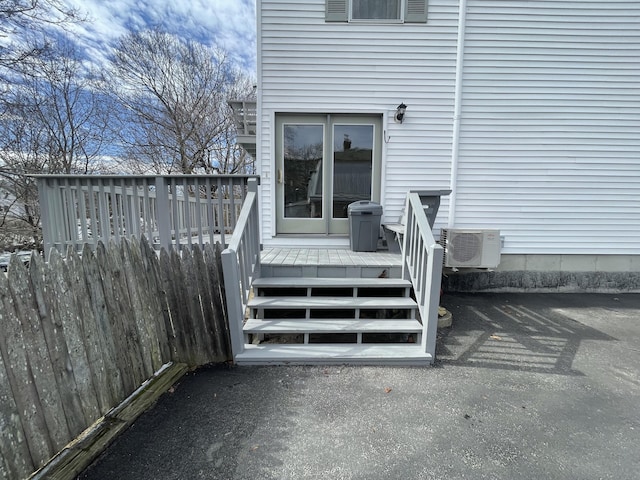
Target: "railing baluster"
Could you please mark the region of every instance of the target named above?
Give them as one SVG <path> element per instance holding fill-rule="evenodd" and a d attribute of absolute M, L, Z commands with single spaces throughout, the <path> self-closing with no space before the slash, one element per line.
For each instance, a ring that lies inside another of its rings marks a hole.
<path fill-rule="evenodd" d="M 205 180 L 206 198 L 205 196 L 206 202 L 207 228 L 207 232 L 211 243 L 213 246 L 215 243 L 215 217 L 214 206 L 212 200 L 213 196 L 211 180 L 208 176 Z"/>
<path fill-rule="evenodd" d="M 93 182 L 91 178 L 89 178 L 87 184 L 89 204 L 89 215 L 91 235 L 91 243 L 94 249 L 97 244 L 98 238 L 98 224 L 97 219 L 98 213 L 96 209 L 95 194 Z"/>
<path fill-rule="evenodd" d="M 186 231 L 187 243 L 191 249 L 192 245 L 191 232 L 191 207 L 189 186 L 186 178 L 183 178 L 182 184 L 183 188 L 183 208 L 184 226 Z"/>
<path fill-rule="evenodd" d="M 164 247 L 169 253 L 171 244 L 171 235 L 170 202 L 167 181 L 164 177 L 156 177 L 155 180 L 156 200 L 155 217 L 157 221 L 159 238 L 161 248 Z"/>
<path fill-rule="evenodd" d="M 75 245 L 77 238 L 77 231 L 75 217 L 75 213 L 73 207 L 73 190 L 71 187 L 70 179 L 66 178 L 64 183 L 65 187 L 64 191 L 65 193 L 64 209 L 65 215 L 64 220 L 64 224 L 66 228 L 67 237 L 67 241 L 64 246 L 65 250 L 68 245 L 76 246 Z"/>
<path fill-rule="evenodd" d="M 110 227 L 108 211 L 108 207 L 107 194 L 105 191 L 105 182 L 100 182 L 98 189 L 99 212 L 100 218 L 100 232 L 99 239 L 104 243 L 102 244 L 108 245 L 108 240 L 110 236 Z"/>
<path fill-rule="evenodd" d="M 82 237 L 77 248 L 82 248 L 82 245 L 87 242 L 88 237 L 87 230 L 87 214 L 83 181 L 79 178 L 76 179 L 76 184 L 78 203 L 78 208 L 81 230 Z"/>
<path fill-rule="evenodd" d="M 203 228 L 202 215 L 201 204 L 200 183 L 198 178 L 194 178 L 195 210 L 195 217 L 197 229 L 198 239 L 199 244 L 202 245 L 204 244 L 203 239 Z"/>
<path fill-rule="evenodd" d="M 141 184 L 142 182 L 142 217 L 143 221 L 142 230 L 150 244 L 150 245 L 154 245 L 153 230 L 153 224 L 152 220 L 149 193 L 149 181 L 147 178 L 143 178 Z"/>
<path fill-rule="evenodd" d="M 224 247 L 226 245 L 225 236 L 225 225 L 224 200 L 223 183 L 221 178 L 217 178 L 217 191 L 218 201 L 217 216 L 218 214 L 217 222 L 217 226 L 220 232 L 221 236 L 221 243 Z"/>
<path fill-rule="evenodd" d="M 47 180 L 43 178 L 37 178 L 38 194 L 41 211 L 41 219 L 43 235 L 43 246 L 45 258 L 47 260 L 51 249 L 53 236 L 52 227 L 51 209 L 53 206 L 51 201 L 47 201 L 47 199 L 50 195 L 50 190 L 47 184 Z"/>

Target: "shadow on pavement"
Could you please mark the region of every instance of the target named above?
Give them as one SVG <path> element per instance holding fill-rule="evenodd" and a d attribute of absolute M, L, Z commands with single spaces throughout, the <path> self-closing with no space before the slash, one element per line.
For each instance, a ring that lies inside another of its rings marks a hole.
<path fill-rule="evenodd" d="M 571 295 L 537 294 L 446 294 L 441 302 L 453 315 L 453 328 L 439 331 L 436 355 L 440 365 L 450 365 L 580 376 L 584 374 L 573 367 L 574 360 L 581 343 L 586 340 L 618 340 L 562 313 L 565 308 L 577 308 Z M 596 307 L 597 302 L 591 305 L 585 307 Z"/>

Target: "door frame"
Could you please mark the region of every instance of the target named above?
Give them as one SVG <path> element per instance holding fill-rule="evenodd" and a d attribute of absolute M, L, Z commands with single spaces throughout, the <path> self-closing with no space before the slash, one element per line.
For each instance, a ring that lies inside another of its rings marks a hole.
<path fill-rule="evenodd" d="M 385 115 L 379 112 L 337 113 L 322 113 L 284 112 L 274 114 L 274 160 L 272 164 L 274 168 L 274 236 L 291 235 L 314 236 L 318 235 L 336 237 L 348 235 L 348 218 L 332 218 L 334 158 L 334 130 L 336 125 L 371 125 L 373 129 L 373 142 L 371 184 L 371 201 L 380 202 L 382 192 L 384 135 L 383 125 L 385 120 Z M 323 190 L 322 218 L 284 218 L 284 190 L 282 186 L 283 164 L 284 126 L 288 124 L 313 125 L 323 125 L 323 176 L 322 180 Z"/>

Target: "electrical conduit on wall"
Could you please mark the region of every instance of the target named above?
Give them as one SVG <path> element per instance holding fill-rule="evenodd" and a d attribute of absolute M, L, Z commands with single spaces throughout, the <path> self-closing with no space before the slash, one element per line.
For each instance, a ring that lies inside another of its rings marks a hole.
<path fill-rule="evenodd" d="M 450 187 L 451 192 L 449 198 L 450 199 L 447 227 L 453 227 L 455 223 L 457 192 L 457 181 L 459 154 L 461 112 L 462 100 L 463 75 L 464 61 L 464 48 L 467 0 L 460 0 L 459 5 L 458 33 L 457 42 L 454 100 L 454 109 L 453 120 L 451 170 Z"/>

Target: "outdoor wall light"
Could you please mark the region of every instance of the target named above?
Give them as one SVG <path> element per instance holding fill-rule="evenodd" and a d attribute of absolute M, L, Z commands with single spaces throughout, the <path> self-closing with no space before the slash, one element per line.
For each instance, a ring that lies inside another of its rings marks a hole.
<path fill-rule="evenodd" d="M 403 103 L 402 102 L 399 106 L 398 104 L 397 110 L 394 116 L 394 120 L 399 123 L 403 123 L 403 120 L 407 106 Z"/>

